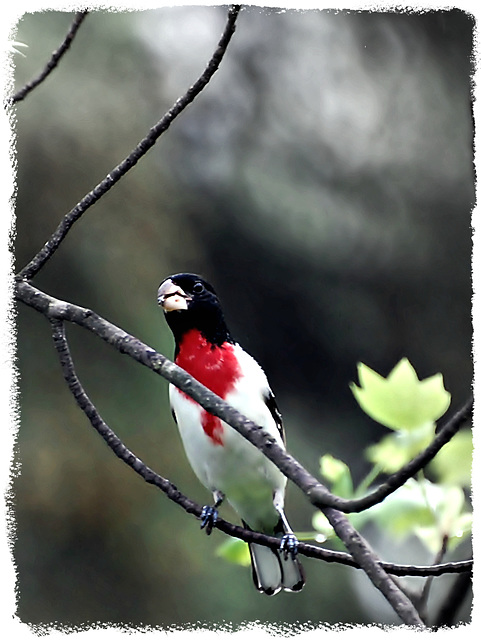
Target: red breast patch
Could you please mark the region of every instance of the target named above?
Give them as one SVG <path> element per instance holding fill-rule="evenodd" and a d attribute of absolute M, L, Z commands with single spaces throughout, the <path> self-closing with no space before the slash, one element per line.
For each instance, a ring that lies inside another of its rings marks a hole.
<path fill-rule="evenodd" d="M 206 340 L 198 330 L 191 330 L 184 335 L 175 363 L 224 400 L 233 387 L 240 376 L 240 369 L 234 351 L 234 346 L 230 343 L 224 343 L 221 347 L 213 345 Z M 203 410 L 201 416 L 203 430 L 215 445 L 222 445 L 223 428 L 220 419 Z M 184 393 L 185 397 L 193 401 L 190 397 Z"/>

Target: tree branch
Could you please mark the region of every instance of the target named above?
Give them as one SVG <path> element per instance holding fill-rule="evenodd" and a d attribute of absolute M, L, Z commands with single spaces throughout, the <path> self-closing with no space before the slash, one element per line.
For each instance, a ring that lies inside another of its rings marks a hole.
<path fill-rule="evenodd" d="M 263 429 L 245 417 L 171 361 L 138 339 L 88 309 L 54 298 L 25 281 L 19 279 L 16 283 L 16 298 L 45 315 L 48 319 L 69 321 L 90 331 L 122 353 L 128 355 L 175 385 L 199 403 L 203 408 L 226 422 L 261 450 L 281 471 L 304 491 L 313 505 L 320 509 L 334 502 L 336 497 L 290 455 Z"/>
<path fill-rule="evenodd" d="M 446 574 L 471 574 L 473 567 L 473 560 L 463 560 L 465 561 L 449 562 L 424 566 L 418 565 L 405 565 L 383 562 L 382 563 L 383 568 L 390 574 L 398 576 L 416 576 L 421 577 L 434 576 L 438 576 Z"/>
<path fill-rule="evenodd" d="M 76 14 L 73 22 L 64 40 L 58 49 L 54 51 L 50 59 L 41 73 L 23 87 L 9 100 L 9 104 L 14 104 L 24 99 L 28 94 L 45 80 L 48 76 L 57 66 L 64 55 L 70 47 L 81 25 L 90 11 L 85 10 Z"/>
<path fill-rule="evenodd" d="M 178 99 L 171 108 L 138 144 L 132 152 L 116 167 L 65 216 L 49 239 L 41 249 L 19 273 L 19 278 L 30 279 L 35 275 L 53 255 L 75 222 L 94 204 L 118 182 L 154 145 L 158 139 L 169 127 L 173 121 L 197 96 L 209 82 L 219 67 L 231 39 L 234 33 L 237 17 L 241 8 L 240 5 L 233 5 L 229 10 L 226 26 L 215 51 L 202 74 L 183 96 Z"/>
<path fill-rule="evenodd" d="M 283 449 L 260 427 L 247 419 L 238 412 L 176 365 L 147 345 L 88 309 L 54 298 L 25 281 L 16 281 L 16 298 L 50 318 L 70 321 L 90 331 L 122 353 L 128 354 L 138 362 L 154 371 L 185 392 L 195 400 L 205 409 L 228 423 L 262 451 L 292 481 L 305 493 L 313 505 L 318 508 L 331 507 L 343 512 L 346 504 L 351 507 L 361 501 L 367 501 L 370 497 L 362 498 L 358 501 L 345 500 L 333 494 Z M 436 450 L 440 450 L 441 435 L 447 442 L 457 430 L 469 411 L 472 403 L 472 398 L 466 404 L 442 429 L 436 439 Z M 394 476 L 397 480 L 406 469 L 411 468 L 410 463 Z M 422 453 L 411 462 L 430 458 Z M 396 489 L 388 480 L 385 485 L 391 484 L 389 494 Z M 433 442 L 428 448 L 431 456 Z"/>
<path fill-rule="evenodd" d="M 139 361 L 167 379 L 194 399 L 206 410 L 225 421 L 260 449 L 282 472 L 299 486 L 314 504 L 319 492 L 325 494 L 327 490 L 292 457 L 288 454 L 259 426 L 247 419 L 169 360 L 126 332 L 112 325 L 93 312 L 55 299 L 40 291 L 25 281 L 17 281 L 17 296 L 21 299 L 43 313 L 50 319 L 66 319 L 87 328 L 123 353 L 127 353 Z M 335 531 L 355 560 L 385 597 L 405 624 L 423 626 L 420 618 L 411 602 L 395 584 L 382 567 L 378 558 L 342 513 L 319 504 Z"/>
<path fill-rule="evenodd" d="M 53 340 L 58 354 L 63 376 L 80 409 L 84 412 L 92 425 L 119 459 L 126 463 L 147 482 L 161 489 L 167 497 L 183 508 L 188 513 L 200 518 L 202 507 L 185 496 L 169 481 L 152 470 L 127 448 L 116 434 L 103 420 L 82 386 L 76 373 L 65 332 L 64 322 L 57 320 L 51 320 Z M 447 563 L 425 567 L 393 564 L 381 562 L 382 567 L 389 573 L 397 575 L 436 576 L 448 573 L 454 573 L 472 571 L 472 561 Z M 247 542 L 256 542 L 272 548 L 280 548 L 280 539 L 237 526 L 219 517 L 215 527 L 227 534 L 241 539 Z M 299 542 L 299 553 L 309 557 L 343 564 L 359 569 L 358 565 L 349 554 L 327 550 L 317 546 Z"/>

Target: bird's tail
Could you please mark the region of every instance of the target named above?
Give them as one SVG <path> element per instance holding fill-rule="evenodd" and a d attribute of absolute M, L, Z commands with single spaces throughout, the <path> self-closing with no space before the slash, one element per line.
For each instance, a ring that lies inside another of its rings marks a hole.
<path fill-rule="evenodd" d="M 298 557 L 289 552 L 285 555 L 283 551 L 273 550 L 268 547 L 254 543 L 249 543 L 249 549 L 251 557 L 252 573 L 255 586 L 259 591 L 269 595 L 274 595 L 282 589 L 293 592 L 300 591 L 303 587 L 305 582 L 304 571 Z"/>

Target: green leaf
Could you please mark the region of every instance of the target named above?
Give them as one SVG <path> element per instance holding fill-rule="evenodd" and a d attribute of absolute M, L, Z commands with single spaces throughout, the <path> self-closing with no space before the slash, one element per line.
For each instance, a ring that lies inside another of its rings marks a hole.
<path fill-rule="evenodd" d="M 324 540 L 321 541 L 327 540 L 334 537 L 335 533 L 333 528 L 322 511 L 317 511 L 312 518 L 312 525 L 315 530 L 320 534 Z"/>
<path fill-rule="evenodd" d="M 371 516 L 379 528 L 394 538 L 403 539 L 410 535 L 416 536 L 432 553 L 436 553 L 440 550 L 445 536 L 448 540 L 448 548 L 453 549 L 471 532 L 472 514 L 466 510 L 466 503 L 463 491 L 458 487 L 435 484 L 425 479 L 419 480 L 411 479 L 382 502 L 371 509 Z"/>
<path fill-rule="evenodd" d="M 385 473 L 393 473 L 397 471 L 414 457 L 428 446 L 434 437 L 435 429 L 434 423 L 426 423 L 416 430 L 404 431 L 398 431 L 388 435 L 381 439 L 379 443 L 371 446 L 366 449 L 367 458 L 374 464 L 378 465 Z"/>
<path fill-rule="evenodd" d="M 451 543 L 451 548 L 453 543 L 457 544 L 471 531 L 472 519 L 472 513 L 465 511 L 466 500 L 463 491 L 459 486 L 432 485 L 442 489 L 439 493 L 439 501 L 436 507 L 437 518 L 442 535 L 446 535 Z"/>
<path fill-rule="evenodd" d="M 423 491 L 416 480 L 410 479 L 405 484 L 379 504 L 374 506 L 371 510 L 372 517 L 378 527 L 391 536 L 402 540 L 413 532 L 417 526 L 431 527 L 436 525 L 436 519 Z"/>
<path fill-rule="evenodd" d="M 473 451 L 473 447 L 472 434 L 471 430 L 463 429 L 456 434 L 438 453 L 430 464 L 429 469 L 432 470 L 441 483 L 459 485 L 469 488 L 471 485 L 471 475 Z"/>
<path fill-rule="evenodd" d="M 231 563 L 243 566 L 250 566 L 250 555 L 247 543 L 242 540 L 234 538 L 229 538 L 216 548 L 216 555 Z"/>
<path fill-rule="evenodd" d="M 316 537 L 316 541 L 321 543 L 327 540 L 333 539 L 337 539 L 333 528 L 322 511 L 317 511 L 312 518 L 312 525 L 318 534 Z M 361 529 L 366 523 L 372 519 L 371 510 L 367 510 L 357 513 L 347 514 L 347 518 L 356 529 Z"/>
<path fill-rule="evenodd" d="M 329 454 L 326 454 L 320 458 L 320 472 L 329 483 L 332 492 L 340 497 L 349 498 L 353 496 L 353 486 L 352 479 L 349 467 L 342 461 Z"/>
<path fill-rule="evenodd" d="M 347 517 L 356 529 L 361 530 L 368 522 L 372 522 L 389 537 L 401 541 L 411 535 L 417 537 L 431 553 L 436 553 L 442 548 L 444 537 L 448 538 L 448 549 L 453 549 L 463 540 L 470 535 L 472 524 L 472 513 L 468 511 L 463 491 L 459 487 L 435 484 L 425 479 L 417 480 L 411 478 L 401 487 L 382 502 L 360 513 L 347 514 Z M 320 535 L 319 542 L 336 538 L 335 532 L 324 514 L 319 510 L 312 518 L 312 526 Z"/>
<path fill-rule="evenodd" d="M 350 387 L 357 401 L 363 410 L 376 421 L 393 430 L 412 430 L 434 422 L 445 413 L 450 404 L 451 396 L 444 388 L 442 375 L 440 373 L 421 381 L 407 358 L 402 358 L 385 379 L 362 362 L 358 364 L 358 374 L 360 386 L 351 383 Z"/>

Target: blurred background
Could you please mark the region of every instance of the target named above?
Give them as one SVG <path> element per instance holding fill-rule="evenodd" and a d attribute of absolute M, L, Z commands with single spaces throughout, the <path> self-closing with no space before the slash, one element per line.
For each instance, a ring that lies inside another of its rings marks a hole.
<path fill-rule="evenodd" d="M 471 212 L 474 202 L 471 90 L 473 18 L 457 10 L 418 14 L 268 10 L 252 7 L 242 10 L 227 57 L 205 91 L 172 126 L 146 158 L 80 220 L 34 283 L 50 294 L 90 308 L 171 358 L 174 344 L 155 300 L 159 282 L 179 270 L 201 273 L 218 289 L 233 336 L 264 366 L 283 413 L 289 451 L 316 476 L 321 454 L 330 453 L 349 464 L 357 482 L 370 468 L 361 451 L 387 431 L 360 412 L 349 389 L 360 360 L 385 376 L 402 356 L 408 356 L 421 378 L 442 372 L 455 410 L 467 399 L 471 385 Z M 339 565 L 304 560 L 308 581 L 304 592 L 267 598 L 254 591 L 249 570 L 215 557 L 224 536 L 215 530 L 210 539 L 199 531 L 199 524 L 119 461 L 93 430 L 64 385 L 46 320 L 32 309 L 17 306 L 20 426 L 16 456 L 22 472 L 14 481 L 15 558 L 18 574 L 18 616 L 33 624 L 224 625 L 230 628 L 247 621 L 281 624 L 399 622 L 359 572 Z M 65 214 L 121 161 L 180 95 L 198 78 L 216 45 L 226 20 L 226 7 L 189 7 L 125 13 L 94 12 L 87 17 L 71 49 L 48 80 L 15 108 L 18 164 L 15 253 L 18 270 L 39 250 Z M 211 499 L 187 464 L 168 406 L 166 382 L 77 327 L 67 327 L 79 377 L 105 420 L 142 460 L 202 505 Z M 73 22 L 71 13 L 42 12 L 23 16 L 14 39 L 29 45 L 15 60 L 15 90 L 38 74 Z M 371 542 L 389 562 L 428 563 L 433 560 L 411 540 L 399 547 L 372 534 Z M 288 487 L 287 512 L 295 531 L 310 531 L 313 511 L 296 487 Z M 448 576 L 436 579 L 434 609 L 454 580 Z M 470 604 L 466 601 L 460 619 L 469 620 Z M 228 505 L 221 515 L 238 522 Z"/>

